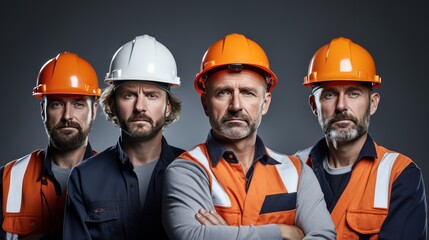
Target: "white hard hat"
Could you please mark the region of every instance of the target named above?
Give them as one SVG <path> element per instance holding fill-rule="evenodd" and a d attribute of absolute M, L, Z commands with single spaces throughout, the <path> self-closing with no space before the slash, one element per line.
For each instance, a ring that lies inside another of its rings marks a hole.
<path fill-rule="evenodd" d="M 177 75 L 177 69 L 175 60 L 171 52 L 165 46 L 149 35 L 136 36 L 135 39 L 125 44 L 117 50 L 112 59 L 110 65 L 109 72 L 106 74 L 105 83 L 111 84 L 115 81 L 145 81 L 171 84 L 171 87 L 176 87 L 180 86 L 180 79 Z"/>

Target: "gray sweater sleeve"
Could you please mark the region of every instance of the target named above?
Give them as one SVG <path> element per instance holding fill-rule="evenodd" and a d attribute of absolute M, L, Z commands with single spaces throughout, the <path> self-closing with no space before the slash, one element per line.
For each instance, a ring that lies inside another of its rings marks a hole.
<path fill-rule="evenodd" d="M 297 209 L 295 219 L 295 225 L 302 229 L 305 235 L 305 239 L 335 239 L 336 235 L 335 228 L 329 212 L 327 209 L 325 200 L 318 181 L 311 168 L 302 162 L 302 167 L 297 194 Z"/>
<path fill-rule="evenodd" d="M 186 240 L 197 239 L 213 240 L 224 239 L 246 239 L 251 240 L 264 239 L 281 239 L 280 232 L 276 224 L 272 224 L 257 226 L 252 225 L 246 226 L 206 226 L 202 225 L 196 220 L 195 215 L 199 209 L 203 208 L 207 210 L 214 209 L 210 189 L 209 179 L 204 169 L 197 164 L 189 160 L 177 159 L 170 164 L 166 171 L 163 196 L 163 207 L 162 214 L 164 227 L 170 239 L 182 239 Z"/>

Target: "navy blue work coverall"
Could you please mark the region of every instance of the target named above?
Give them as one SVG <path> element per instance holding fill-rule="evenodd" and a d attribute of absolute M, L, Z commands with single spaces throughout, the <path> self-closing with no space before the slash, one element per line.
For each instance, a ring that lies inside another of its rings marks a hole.
<path fill-rule="evenodd" d="M 169 145 L 163 136 L 161 154 L 152 174 L 146 195 L 145 205 L 142 210 L 140 206 L 138 180 L 130 161 L 122 149 L 120 141 L 115 145 L 109 148 L 75 167 L 71 173 L 68 185 L 68 194 L 66 205 L 63 236 L 65 240 L 86 239 L 147 239 L 151 237 L 155 239 L 167 239 L 162 223 L 161 214 L 161 201 L 165 170 L 170 163 L 184 151 L 183 150 Z"/>

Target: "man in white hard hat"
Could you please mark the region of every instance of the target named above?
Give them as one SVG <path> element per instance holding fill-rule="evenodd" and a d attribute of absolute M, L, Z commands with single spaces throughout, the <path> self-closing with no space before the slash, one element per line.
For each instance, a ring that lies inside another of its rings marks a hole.
<path fill-rule="evenodd" d="M 165 169 L 183 150 L 169 145 L 162 133 L 163 128 L 178 119 L 181 108 L 181 103 L 179 99 L 171 94 L 170 87 L 179 87 L 180 83 L 174 58 L 170 51 L 153 37 L 144 34 L 127 43 L 117 50 L 110 64 L 110 70 L 105 79 L 108 86 L 103 93 L 100 99 L 100 103 L 109 121 L 113 122 L 121 131 L 121 135 L 117 144 L 100 153 L 98 157 L 90 158 L 87 163 L 79 165 L 72 171 L 69 181 L 69 188 L 65 214 L 64 233 L 64 239 L 143 239 L 149 237 L 159 239 L 167 238 L 164 232 L 161 221 L 161 196 Z"/>

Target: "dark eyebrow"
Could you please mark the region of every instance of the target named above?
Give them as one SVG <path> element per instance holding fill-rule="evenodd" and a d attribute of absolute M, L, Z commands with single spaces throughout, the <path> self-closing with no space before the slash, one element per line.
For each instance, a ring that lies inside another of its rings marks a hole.
<path fill-rule="evenodd" d="M 58 99 L 56 96 L 55 98 L 51 98 L 47 99 L 47 102 L 64 102 L 68 100 L 72 101 L 73 102 L 80 101 L 84 101 L 88 100 L 84 97 L 68 98 L 66 99 L 58 97 Z"/>
<path fill-rule="evenodd" d="M 121 94 L 126 93 L 134 93 L 138 91 L 134 88 L 132 88 L 125 86 L 124 86 L 120 88 L 116 91 Z"/>
<path fill-rule="evenodd" d="M 347 91 L 354 91 L 355 90 L 364 91 L 365 88 L 357 86 L 349 86 L 351 87 L 347 87 L 346 90 Z"/>
<path fill-rule="evenodd" d="M 126 86 L 122 86 L 118 89 L 120 90 L 127 91 L 134 89 L 135 89 L 137 88 L 132 85 L 124 85 Z"/>
<path fill-rule="evenodd" d="M 162 94 L 162 93 L 164 90 L 157 88 L 155 89 L 149 89 L 147 90 L 143 89 L 143 93 L 145 94 L 154 93 Z"/>
<path fill-rule="evenodd" d="M 215 88 L 214 87 L 213 92 L 217 92 L 226 90 L 230 91 L 232 88 L 228 86 L 219 86 Z"/>
<path fill-rule="evenodd" d="M 249 87 L 244 87 L 239 89 L 241 90 L 239 91 L 244 91 L 242 90 L 247 91 L 252 91 L 256 92 L 259 90 L 257 88 Z"/>
<path fill-rule="evenodd" d="M 339 91 L 335 88 L 332 87 L 328 88 L 322 88 L 322 89 L 321 93 L 328 92 L 337 92 Z"/>
<path fill-rule="evenodd" d="M 53 102 L 64 101 L 60 98 L 50 98 L 45 100 L 48 102 Z"/>

